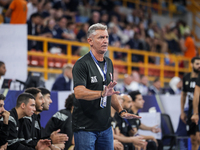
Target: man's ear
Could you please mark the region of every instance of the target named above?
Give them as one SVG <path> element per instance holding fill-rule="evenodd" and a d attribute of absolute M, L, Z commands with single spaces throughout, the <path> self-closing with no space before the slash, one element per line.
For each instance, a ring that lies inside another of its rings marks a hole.
<path fill-rule="evenodd" d="M 87 40 L 90 46 L 91 45 L 92 46 L 93 45 L 93 41 L 92 38 L 88 38 Z"/>
<path fill-rule="evenodd" d="M 24 109 L 26 105 L 24 104 L 26 103 L 22 103 L 21 106 L 22 109 Z"/>

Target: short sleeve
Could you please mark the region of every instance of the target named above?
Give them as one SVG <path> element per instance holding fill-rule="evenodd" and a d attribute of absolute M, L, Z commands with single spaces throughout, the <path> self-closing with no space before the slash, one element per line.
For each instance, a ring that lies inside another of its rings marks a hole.
<path fill-rule="evenodd" d="M 15 8 L 15 0 L 13 0 L 10 5 L 9 8 L 12 10 L 16 9 Z"/>
<path fill-rule="evenodd" d="M 77 86 L 81 85 L 86 86 L 87 80 L 87 70 L 86 63 L 85 63 L 78 61 L 77 61 L 74 66 L 72 71 L 74 84 L 74 88 Z"/>
<path fill-rule="evenodd" d="M 198 77 L 196 81 L 196 85 L 200 87 L 200 75 L 198 75 Z"/>

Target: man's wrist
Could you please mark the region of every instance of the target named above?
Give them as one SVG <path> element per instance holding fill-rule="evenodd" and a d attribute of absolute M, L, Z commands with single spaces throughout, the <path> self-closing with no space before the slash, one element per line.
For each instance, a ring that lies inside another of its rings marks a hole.
<path fill-rule="evenodd" d="M 128 112 L 124 109 L 122 110 L 118 113 L 119 115 L 120 117 L 123 112 L 127 113 Z"/>
<path fill-rule="evenodd" d="M 195 113 L 192 115 L 199 115 L 199 113 Z"/>

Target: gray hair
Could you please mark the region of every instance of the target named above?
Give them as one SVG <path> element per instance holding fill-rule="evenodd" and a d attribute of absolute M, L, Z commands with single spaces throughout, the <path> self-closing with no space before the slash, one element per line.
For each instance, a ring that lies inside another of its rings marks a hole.
<path fill-rule="evenodd" d="M 63 74 L 65 70 L 68 69 L 72 69 L 73 67 L 73 65 L 71 64 L 67 64 L 63 65 L 63 70 L 62 68 Z"/>
<path fill-rule="evenodd" d="M 98 23 L 91 25 L 88 30 L 87 34 L 87 38 L 88 38 L 92 35 L 90 34 L 95 34 L 95 31 L 98 30 L 107 30 L 107 26 L 99 23 Z"/>

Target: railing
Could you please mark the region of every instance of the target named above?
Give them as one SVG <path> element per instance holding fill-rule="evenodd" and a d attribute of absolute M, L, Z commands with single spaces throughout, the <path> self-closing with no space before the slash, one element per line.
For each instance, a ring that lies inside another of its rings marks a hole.
<path fill-rule="evenodd" d="M 169 82 L 171 78 L 166 78 L 165 75 L 165 71 L 170 71 L 174 72 L 174 76 L 179 76 L 180 71 L 181 72 L 187 72 L 191 71 L 191 68 L 189 64 L 187 68 L 179 68 L 179 65 L 180 61 L 185 61 L 189 63 L 190 59 L 182 57 L 182 56 L 169 55 L 169 58 L 173 60 L 175 64 L 175 66 L 167 66 L 164 64 L 164 60 L 166 57 L 164 54 L 149 52 L 137 50 L 127 49 L 118 48 L 114 47 L 109 47 L 109 57 L 112 61 L 115 67 L 117 67 L 121 66 L 125 68 L 125 72 L 124 72 L 119 75 L 119 79 L 124 77 L 124 73 L 131 74 L 132 70 L 132 67 L 137 67 L 144 70 L 143 74 L 147 76 L 151 82 L 156 77 L 150 75 L 149 73 L 150 69 L 158 70 L 160 79 L 162 85 L 164 85 L 164 82 Z M 43 42 L 43 52 L 38 53 L 38 52 L 29 51 L 27 56 L 35 56 L 42 57 L 45 64 L 41 67 L 28 67 L 28 71 L 39 72 L 43 73 L 45 79 L 48 79 L 48 73 L 59 74 L 63 71 L 60 67 L 60 69 L 50 68 L 48 65 L 48 58 L 53 58 L 64 59 L 68 60 L 65 62 L 70 63 L 74 62 L 80 57 L 72 55 L 72 50 L 71 46 L 84 46 L 89 47 L 89 45 L 85 43 L 83 43 L 72 41 L 61 40 L 59 39 L 47 38 L 36 36 L 30 36 L 29 34 L 28 39 L 30 40 L 39 41 Z M 67 45 L 67 50 L 66 48 L 67 55 L 58 55 L 52 54 L 48 52 L 48 42 L 62 44 Z M 114 60 L 114 52 L 122 52 L 127 54 L 127 60 L 125 61 Z M 133 62 L 132 63 L 131 58 L 133 54 L 139 55 L 143 55 L 144 57 L 144 63 L 139 63 Z M 148 64 L 149 56 L 158 57 L 160 57 L 160 64 L 158 65 L 152 64 Z"/>

